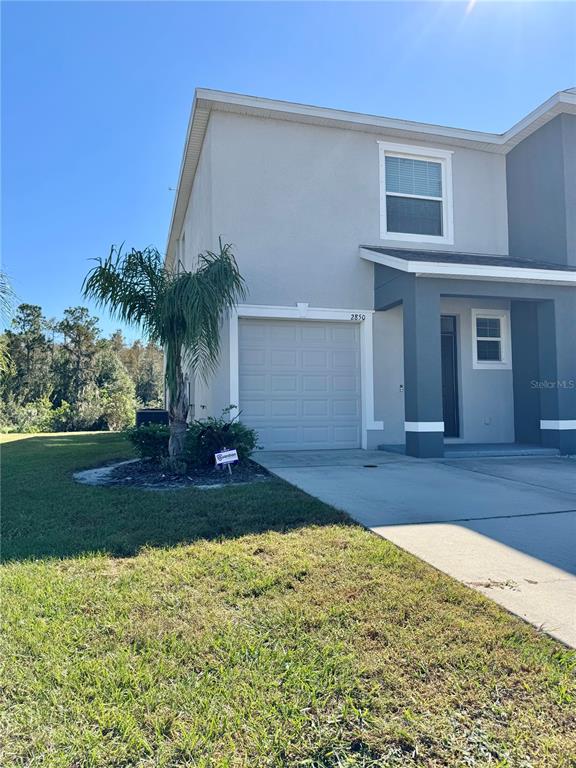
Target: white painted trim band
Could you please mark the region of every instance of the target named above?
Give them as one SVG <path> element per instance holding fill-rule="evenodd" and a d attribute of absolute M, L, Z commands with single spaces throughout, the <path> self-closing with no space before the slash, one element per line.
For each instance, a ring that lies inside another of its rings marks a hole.
<path fill-rule="evenodd" d="M 576 420 L 540 420 L 540 428 L 543 430 L 558 430 L 562 431 L 567 430 L 576 430 Z"/>
<path fill-rule="evenodd" d="M 405 432 L 419 432 L 421 433 L 430 432 L 436 433 L 439 432 L 444 432 L 445 427 L 443 421 L 441 422 L 405 422 Z"/>

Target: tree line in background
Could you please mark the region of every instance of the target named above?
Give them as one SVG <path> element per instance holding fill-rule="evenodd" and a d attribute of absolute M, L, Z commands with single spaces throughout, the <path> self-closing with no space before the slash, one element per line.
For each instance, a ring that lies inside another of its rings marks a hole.
<path fill-rule="evenodd" d="M 36 432 L 45 431 L 116 430 L 133 425 L 136 407 L 157 407 L 163 405 L 163 353 L 157 344 L 137 341 L 128 345 L 119 330 L 109 338 L 102 337 L 97 320 L 85 307 L 73 307 L 64 311 L 62 319 L 52 320 L 45 318 L 40 306 L 22 303 L 15 312 L 10 326 L 0 338 L 0 431 Z"/>

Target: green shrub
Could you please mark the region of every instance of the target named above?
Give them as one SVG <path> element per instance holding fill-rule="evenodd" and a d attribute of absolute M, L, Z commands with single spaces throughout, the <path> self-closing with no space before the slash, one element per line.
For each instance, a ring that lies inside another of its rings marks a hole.
<path fill-rule="evenodd" d="M 67 401 L 63 400 L 58 408 L 53 408 L 51 415 L 51 431 L 57 432 L 68 431 L 71 423 L 72 406 Z"/>
<path fill-rule="evenodd" d="M 228 418 L 231 408 L 225 408 L 220 417 L 216 418 L 212 417 L 193 421 L 189 426 L 186 439 L 186 461 L 191 466 L 208 466 L 214 464 L 214 454 L 225 449 L 238 451 L 239 462 L 247 461 L 257 445 L 257 433 L 237 420 L 239 415 L 233 419 Z"/>
<path fill-rule="evenodd" d="M 48 397 L 45 396 L 23 405 L 16 402 L 11 398 L 6 402 L 2 404 L 0 416 L 1 432 L 8 432 L 35 433 L 52 431 L 52 405 Z"/>
<path fill-rule="evenodd" d="M 125 430 L 124 435 L 133 445 L 140 458 L 147 458 L 159 462 L 168 456 L 169 426 L 158 424 L 146 424 L 139 427 L 135 427 Z"/>
<path fill-rule="evenodd" d="M 257 445 L 257 433 L 236 419 L 229 419 L 230 408 L 226 408 L 219 418 L 210 417 L 202 420 L 195 420 L 188 427 L 186 438 L 185 461 L 187 467 L 214 466 L 214 454 L 224 449 L 237 450 L 240 463 L 247 461 Z M 160 462 L 168 457 L 169 426 L 157 424 L 147 424 L 125 430 L 124 434 L 134 447 L 140 457 Z"/>

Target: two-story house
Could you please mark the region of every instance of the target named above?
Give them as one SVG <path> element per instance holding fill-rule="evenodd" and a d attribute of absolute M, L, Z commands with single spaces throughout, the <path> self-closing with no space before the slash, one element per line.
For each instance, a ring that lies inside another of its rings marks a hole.
<path fill-rule="evenodd" d="M 231 403 L 239 407 L 244 421 L 258 430 L 262 448 L 273 450 L 404 446 L 407 454 L 424 457 L 443 456 L 445 443 L 543 445 L 576 454 L 576 88 L 558 93 L 504 134 L 477 132 L 207 90 L 197 90 L 189 124 L 167 249 L 167 266 L 192 268 L 197 253 L 216 246 L 219 235 L 231 243 L 249 290 L 249 303 L 239 306 L 224 328 L 222 364 L 208 385 L 190 379 L 190 397 L 197 415 L 216 414 Z"/>

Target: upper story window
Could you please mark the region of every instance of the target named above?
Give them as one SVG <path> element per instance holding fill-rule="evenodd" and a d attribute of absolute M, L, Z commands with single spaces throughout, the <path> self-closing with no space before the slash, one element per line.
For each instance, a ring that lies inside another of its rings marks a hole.
<path fill-rule="evenodd" d="M 379 142 L 380 152 L 380 185 L 381 239 L 452 244 L 453 239 L 451 152 L 442 150 Z"/>

